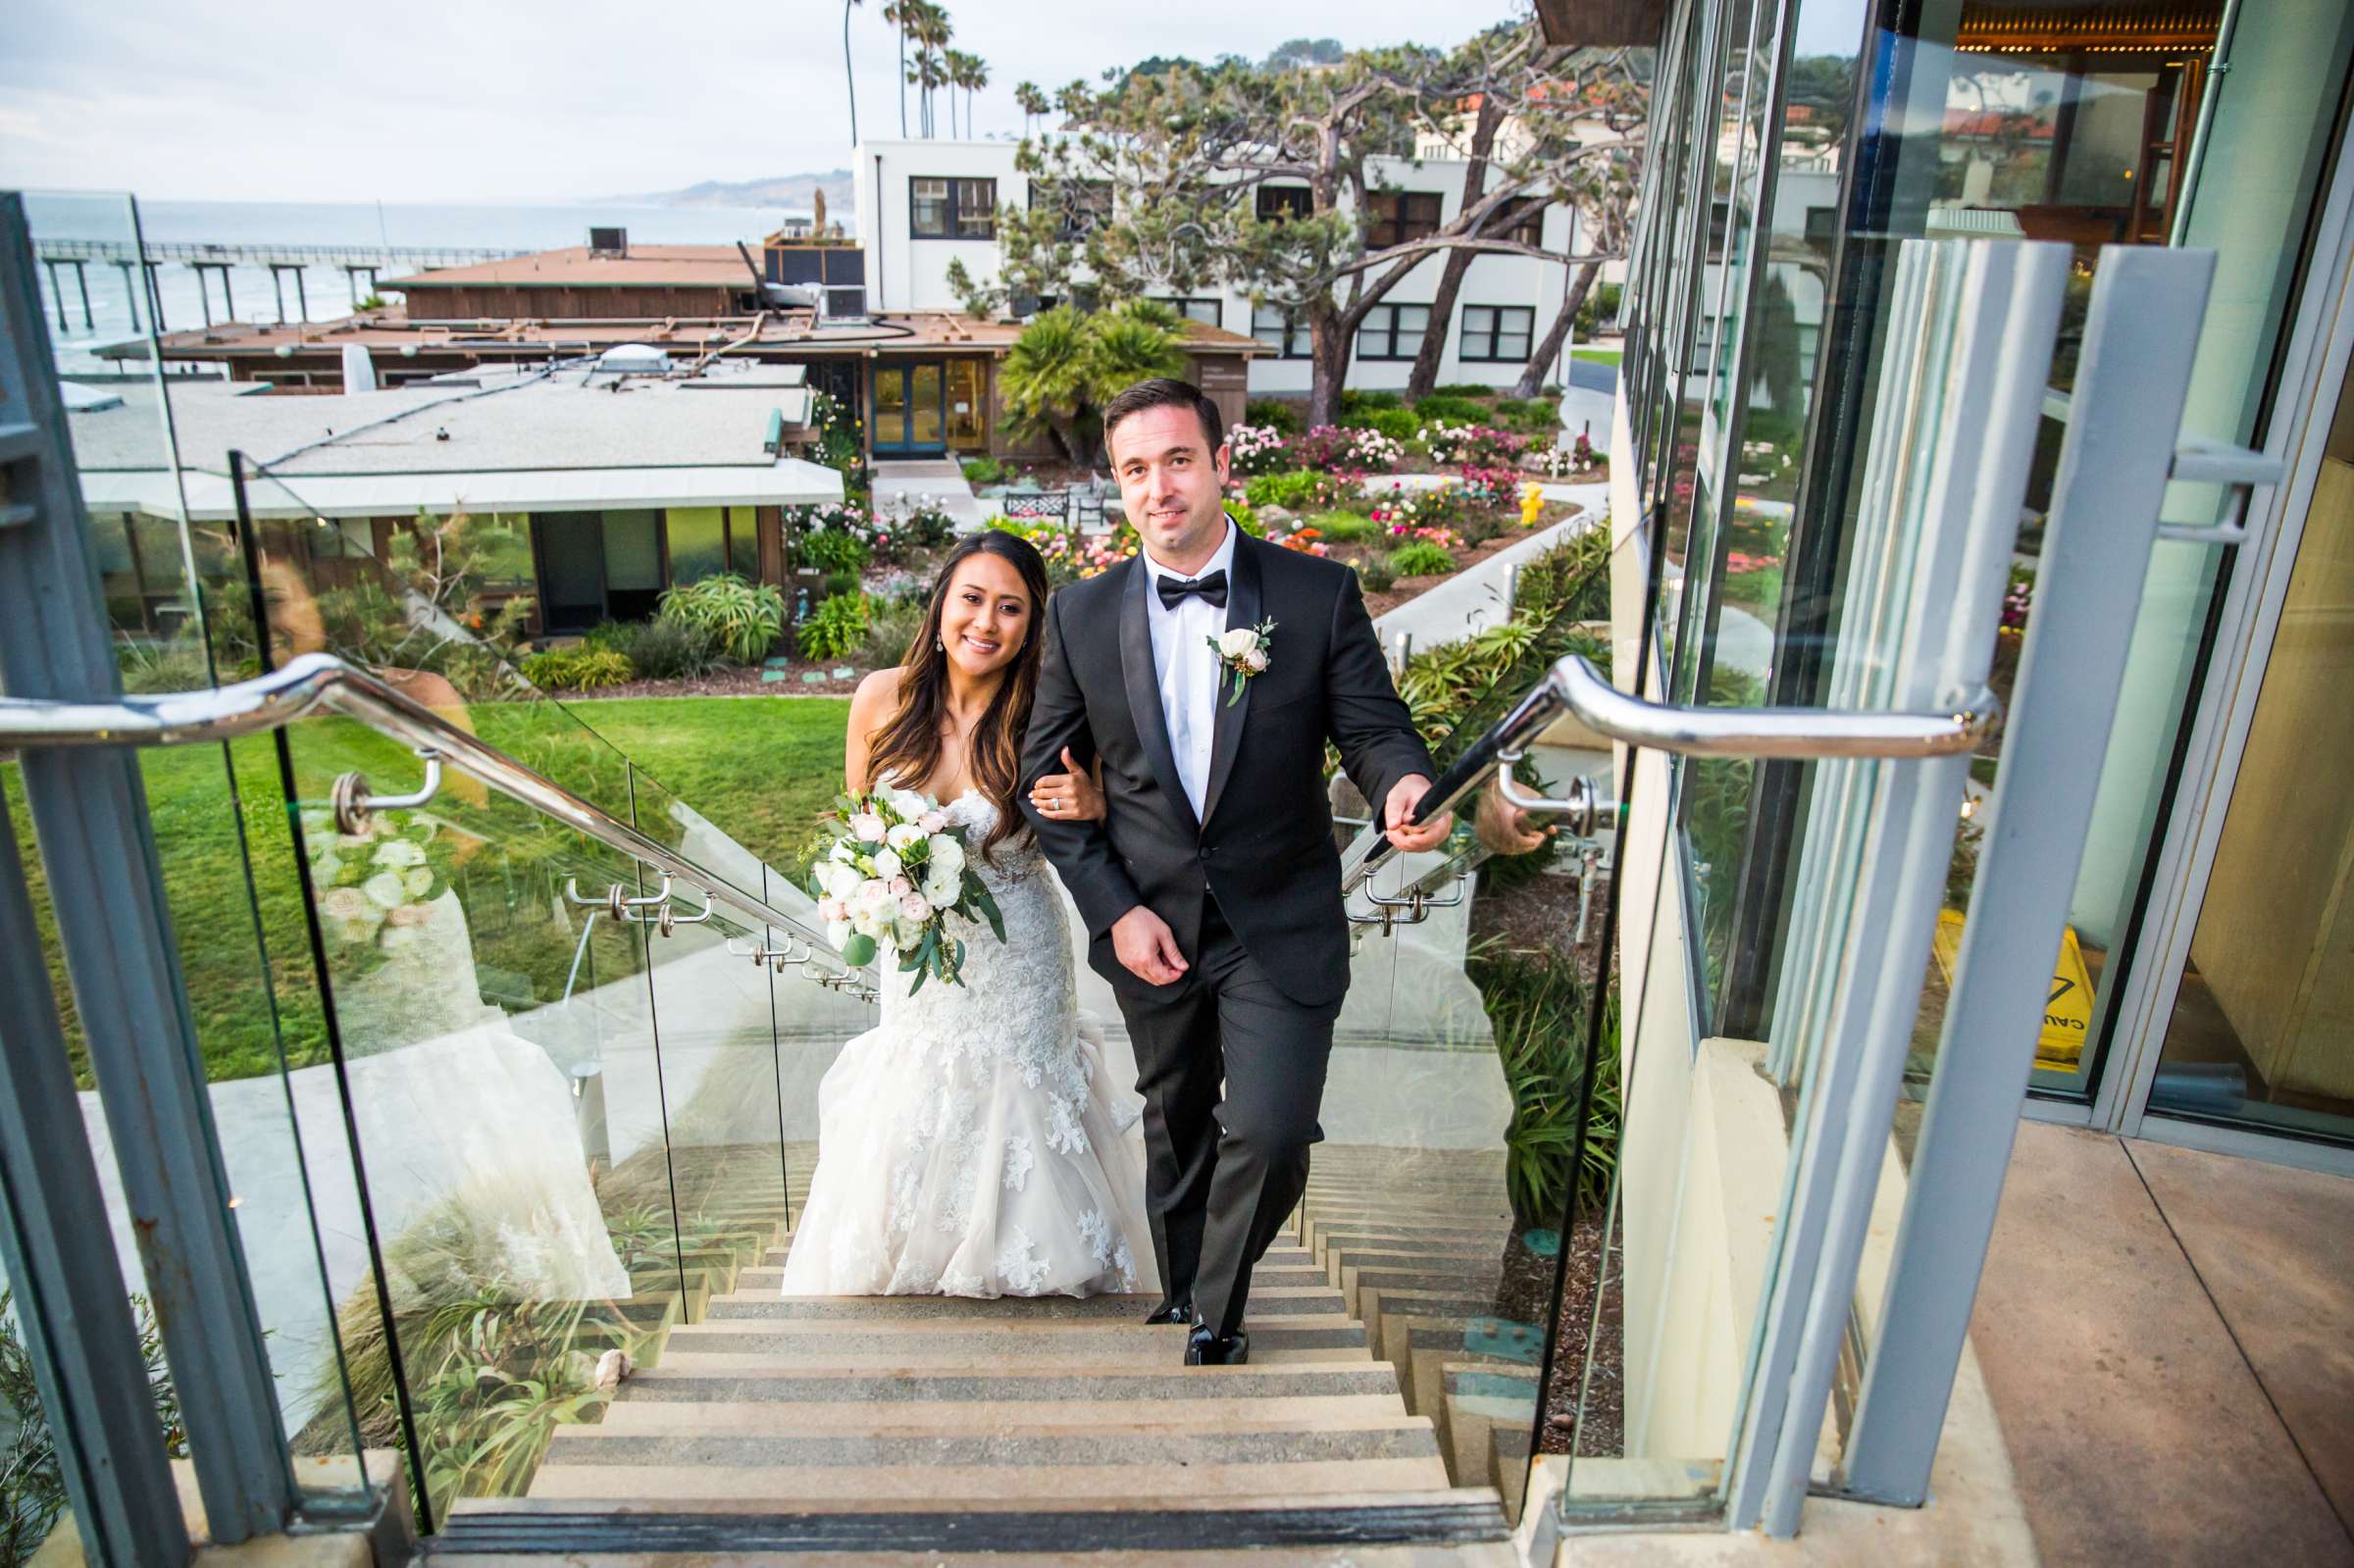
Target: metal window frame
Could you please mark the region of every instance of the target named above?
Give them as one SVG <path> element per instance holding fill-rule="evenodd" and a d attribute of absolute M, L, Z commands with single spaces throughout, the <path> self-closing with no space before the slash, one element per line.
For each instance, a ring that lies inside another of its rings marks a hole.
<path fill-rule="evenodd" d="M 2071 613 L 2031 622 L 2015 687 L 2016 719 L 2006 733 L 1989 832 L 1972 893 L 1887 1286 L 1842 1464 L 1842 1490 L 1867 1500 L 1904 1505 L 1923 1502 L 2002 1190 L 2048 993 L 2049 955 L 2058 948 L 2093 811 L 2101 757 L 2113 726 L 2175 451 L 2149 434 L 2179 428 L 2215 267 L 2213 251 L 2110 245 L 2099 258 L 2077 375 L 2075 408 L 2063 447 L 2042 548 L 2039 588 Z"/>
<path fill-rule="evenodd" d="M 1757 1344 L 1727 1485 L 1727 1525 L 1779 1537 L 1795 1535 L 1850 1318 L 1858 1273 L 1941 894 L 1967 758 L 1948 756 L 1904 767 L 1880 764 L 1855 895 L 1837 962 L 1851 983 L 1838 986 L 1801 1095 L 1768 1295 L 1758 1311 Z M 1932 430 L 1915 432 L 1929 460 L 1899 480 L 1927 514 L 1907 594 L 1914 636 L 1896 657 L 1889 697 L 1899 707 L 1926 707 L 1986 679 L 2071 256 L 2060 244 L 1907 241 L 1916 344 L 1943 359 L 1933 370 L 1943 394 Z"/>
<path fill-rule="evenodd" d="M 1516 335 L 1533 345 L 1535 306 L 1528 305 L 1489 304 L 1467 304 L 1462 307 L 1462 323 L 1458 329 L 1458 359 L 1466 363 L 1509 363 L 1525 361 L 1527 354 L 1510 355 L 1501 346 L 1507 337 Z M 1491 311 L 1490 328 L 1475 335 L 1468 322 L 1468 313 L 1474 310 Z M 1518 312 L 1525 316 L 1527 325 L 1516 332 L 1508 332 L 1504 325 L 1507 312 Z M 1469 348 L 1475 337 L 1485 339 L 1486 351 L 1475 353 Z"/>

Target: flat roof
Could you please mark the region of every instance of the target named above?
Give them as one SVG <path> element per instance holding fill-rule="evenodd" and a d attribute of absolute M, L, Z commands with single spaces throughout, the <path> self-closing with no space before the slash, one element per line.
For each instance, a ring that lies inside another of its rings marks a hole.
<path fill-rule="evenodd" d="M 275 357 L 281 346 L 301 354 L 336 354 L 346 342 L 368 347 L 382 369 L 399 370 L 402 348 L 528 358 L 552 348 L 593 353 L 621 343 L 641 342 L 663 347 L 676 356 L 691 356 L 727 347 L 766 355 L 788 352 L 812 356 L 965 352 L 1000 353 L 1019 337 L 1023 323 L 979 321 L 955 312 L 882 313 L 868 326 L 819 329 L 807 311 L 772 312 L 760 317 L 564 319 L 515 319 L 485 327 L 442 321 L 413 321 L 405 312 L 386 310 L 322 323 L 268 325 L 226 324 L 166 333 L 161 339 L 167 359 L 220 361 Z M 1182 343 L 1190 349 L 1250 357 L 1267 352 L 1254 337 L 1188 319 L 1181 323 Z M 104 358 L 144 359 L 144 343 L 134 338 L 106 353 Z"/>
<path fill-rule="evenodd" d="M 633 245 L 624 253 L 591 252 L 587 246 L 567 247 L 380 280 L 379 288 L 404 291 L 439 288 L 494 286 L 530 286 L 590 288 L 681 286 L 754 287 L 753 274 L 733 245 Z M 756 257 L 759 253 L 756 241 L 745 242 Z"/>
<path fill-rule="evenodd" d="M 779 385 L 774 375 L 711 373 L 692 379 L 624 377 L 582 369 L 529 372 L 501 370 L 364 393 L 272 394 L 249 382 L 175 382 L 170 387 L 171 410 L 192 508 L 199 515 L 233 515 L 227 489 L 228 453 L 238 450 L 273 474 L 249 486 L 260 508 L 331 516 L 401 514 L 452 504 L 557 509 L 624 505 L 792 504 L 840 498 L 842 479 L 830 468 L 765 451 L 766 437 L 780 414 L 788 428 L 806 429 L 814 396 L 806 387 Z M 76 455 L 90 505 L 171 512 L 170 481 L 153 385 L 126 381 L 119 404 L 69 415 Z"/>

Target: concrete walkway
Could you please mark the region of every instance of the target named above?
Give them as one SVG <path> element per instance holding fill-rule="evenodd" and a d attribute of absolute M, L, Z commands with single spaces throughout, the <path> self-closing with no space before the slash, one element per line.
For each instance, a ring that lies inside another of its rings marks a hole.
<path fill-rule="evenodd" d="M 889 514 L 896 506 L 929 502 L 941 506 L 955 523 L 958 533 L 974 531 L 985 524 L 987 517 L 957 462 L 951 460 L 879 461 L 872 468 L 872 500 L 877 511 Z"/>
<path fill-rule="evenodd" d="M 2043 1559 L 2049 1564 L 2354 1565 L 2354 1180 L 2030 1122 L 2021 1126 L 1970 1329 Z"/>

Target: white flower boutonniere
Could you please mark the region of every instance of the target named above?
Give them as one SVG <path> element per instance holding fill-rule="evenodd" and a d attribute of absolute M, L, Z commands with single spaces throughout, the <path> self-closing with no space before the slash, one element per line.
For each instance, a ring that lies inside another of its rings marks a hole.
<path fill-rule="evenodd" d="M 1205 639 L 1226 673 L 1232 676 L 1232 686 L 1227 699 L 1227 706 L 1239 701 L 1248 681 L 1265 671 L 1270 663 L 1268 648 L 1276 624 L 1272 619 L 1263 621 L 1256 628 L 1236 628 Z"/>

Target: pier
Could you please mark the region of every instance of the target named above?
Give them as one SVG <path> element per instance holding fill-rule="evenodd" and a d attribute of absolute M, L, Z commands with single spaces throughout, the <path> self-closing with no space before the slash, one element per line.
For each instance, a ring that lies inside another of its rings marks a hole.
<path fill-rule="evenodd" d="M 224 319 L 235 319 L 231 270 L 242 266 L 270 271 L 281 322 L 286 320 L 285 286 L 290 275 L 301 315 L 307 319 L 306 270 L 316 267 L 342 271 L 353 310 L 364 296 L 358 279 L 365 275 L 367 295 L 374 295 L 381 272 L 469 265 L 501 259 L 523 252 L 486 247 L 332 244 L 219 243 L 195 241 L 160 241 L 137 245 L 130 241 L 48 238 L 34 240 L 35 259 L 47 274 L 58 324 L 66 328 L 70 321 L 63 275 L 72 272 L 84 331 L 95 329 L 86 270 L 93 264 L 114 267 L 122 278 L 134 330 L 141 329 L 140 298 L 159 330 L 165 328 L 155 270 L 166 263 L 186 266 L 197 274 L 205 326 L 212 327 L 211 280 L 217 273 L 224 301 Z"/>

